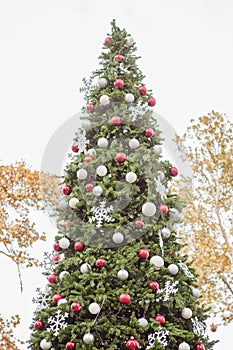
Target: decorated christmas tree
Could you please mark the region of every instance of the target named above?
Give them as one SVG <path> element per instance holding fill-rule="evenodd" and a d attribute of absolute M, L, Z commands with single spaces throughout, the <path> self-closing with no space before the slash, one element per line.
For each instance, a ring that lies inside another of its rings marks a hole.
<path fill-rule="evenodd" d="M 161 158 L 162 142 L 153 111 L 156 101 L 143 82 L 144 76 L 137 65 L 136 46 L 134 40 L 124 29 L 120 30 L 112 20 L 112 30 L 105 40 L 100 58 L 100 68 L 94 72 L 89 80 L 85 79 L 83 89 L 85 100 L 85 106 L 82 111 L 83 127 L 76 130 L 68 162 L 64 170 L 62 194 L 56 212 L 58 223 L 58 231 L 52 253 L 45 253 L 44 272 L 48 280 L 45 291 L 38 289 L 34 301 L 38 304 L 31 327 L 32 331 L 30 342 L 31 349 L 71 350 L 90 349 L 126 350 L 149 349 L 200 350 L 211 349 L 213 345 L 206 335 L 206 325 L 207 313 L 199 301 L 200 294 L 197 288 L 195 272 L 187 261 L 187 257 L 179 253 L 182 247 L 176 234 L 177 227 L 182 221 L 182 210 L 183 206 L 178 197 L 169 190 L 169 185 L 178 173 L 177 168 Z"/>

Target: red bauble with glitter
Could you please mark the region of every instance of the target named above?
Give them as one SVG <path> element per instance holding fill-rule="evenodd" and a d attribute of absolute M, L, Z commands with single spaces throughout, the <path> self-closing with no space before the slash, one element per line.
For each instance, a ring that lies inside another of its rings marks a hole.
<path fill-rule="evenodd" d="M 108 44 L 110 41 L 110 37 L 107 37 L 104 42 L 106 43 L 104 44 Z"/>
<path fill-rule="evenodd" d="M 174 177 L 178 175 L 178 171 L 176 167 L 171 167 L 169 170 L 169 175 Z"/>
<path fill-rule="evenodd" d="M 148 250 L 147 250 L 143 248 L 141 248 L 138 252 L 138 256 L 142 259 L 147 259 L 149 257 L 149 253 Z"/>
<path fill-rule="evenodd" d="M 142 96 L 146 94 L 147 90 L 145 86 L 141 86 L 138 88 L 140 93 Z"/>
<path fill-rule="evenodd" d="M 123 55 L 119 54 L 117 54 L 114 56 L 114 60 L 118 60 L 118 61 L 122 62 L 124 59 Z"/>
<path fill-rule="evenodd" d="M 116 116 L 112 117 L 111 121 L 112 125 L 117 126 L 121 124 L 121 117 L 119 116 Z"/>
<path fill-rule="evenodd" d="M 42 320 L 38 319 L 40 320 L 37 320 L 34 324 L 34 329 L 37 330 L 41 330 L 43 328 L 43 324 Z"/>
<path fill-rule="evenodd" d="M 92 161 L 94 159 L 93 156 L 89 155 L 85 157 L 84 160 L 84 161 L 88 163 Z"/>
<path fill-rule="evenodd" d="M 152 281 L 149 283 L 149 287 L 155 292 L 159 289 L 159 285 L 158 282 L 154 281 Z"/>
<path fill-rule="evenodd" d="M 57 275 L 55 274 L 50 274 L 48 277 L 48 281 L 51 283 L 55 283 L 56 281 L 56 279 Z"/>
<path fill-rule="evenodd" d="M 130 303 L 130 299 L 131 299 L 129 294 L 127 293 L 122 293 L 119 298 L 120 303 L 124 304 L 128 304 Z"/>
<path fill-rule="evenodd" d="M 197 344 L 196 350 L 205 350 L 205 346 L 202 344 Z"/>
<path fill-rule="evenodd" d="M 72 146 L 72 151 L 76 153 L 80 150 L 79 149 L 78 145 L 74 144 Z"/>
<path fill-rule="evenodd" d="M 160 205 L 159 206 L 159 211 L 162 213 L 167 214 L 168 213 L 168 209 L 167 205 L 163 204 L 162 204 Z"/>
<path fill-rule="evenodd" d="M 121 79 L 116 79 L 114 83 L 114 87 L 116 87 L 120 89 L 122 89 L 124 86 L 124 81 Z"/>
<path fill-rule="evenodd" d="M 165 317 L 163 315 L 159 314 L 158 313 L 155 317 L 155 320 L 161 324 L 161 325 L 165 324 Z"/>
<path fill-rule="evenodd" d="M 84 244 L 80 241 L 78 241 L 74 243 L 74 249 L 77 251 L 82 251 L 84 248 Z"/>
<path fill-rule="evenodd" d="M 92 183 L 88 183 L 89 184 L 86 184 L 85 188 L 87 189 L 85 190 L 89 192 L 93 190 L 94 186 L 94 184 Z"/>
<path fill-rule="evenodd" d="M 138 219 L 135 221 L 135 226 L 137 229 L 141 229 L 143 227 L 143 223 L 142 220 Z"/>
<path fill-rule="evenodd" d="M 55 294 L 53 297 L 54 304 L 55 302 L 57 304 L 60 299 L 62 299 L 62 295 L 60 294 Z"/>
<path fill-rule="evenodd" d="M 100 268 L 104 267 L 105 263 L 106 265 L 106 260 L 103 258 L 98 258 L 95 264 L 96 266 Z"/>
<path fill-rule="evenodd" d="M 79 312 L 82 308 L 81 304 L 78 302 L 73 302 L 71 305 L 71 311 L 74 312 Z"/>
<path fill-rule="evenodd" d="M 93 103 L 89 103 L 86 107 L 87 111 L 92 112 L 94 109 L 94 104 Z"/>
<path fill-rule="evenodd" d="M 68 185 L 66 185 L 63 189 L 63 194 L 65 195 L 69 195 L 71 192 L 71 187 Z"/>
<path fill-rule="evenodd" d="M 156 102 L 155 98 L 151 97 L 150 96 L 148 103 L 148 105 L 152 107 L 155 106 Z"/>
<path fill-rule="evenodd" d="M 60 242 L 55 242 L 53 246 L 54 251 L 58 252 L 59 251 L 61 250 L 59 243 Z"/>
<path fill-rule="evenodd" d="M 126 348 L 130 350 L 135 350 L 139 349 L 140 346 L 137 340 L 135 339 L 131 339 L 127 341 L 126 344 Z"/>
<path fill-rule="evenodd" d="M 127 158 L 125 154 L 126 153 L 120 152 L 118 154 L 117 152 L 116 159 L 119 163 L 123 163 L 126 159 Z"/>
<path fill-rule="evenodd" d="M 145 134 L 146 136 L 151 138 L 152 136 L 153 138 L 154 132 L 151 128 L 147 128 L 145 132 Z"/>
<path fill-rule="evenodd" d="M 75 343 L 72 341 L 68 341 L 70 342 L 66 343 L 66 350 L 73 350 L 75 347 Z"/>
<path fill-rule="evenodd" d="M 53 256 L 53 260 L 57 263 L 59 260 L 60 259 L 58 254 L 57 254 Z"/>

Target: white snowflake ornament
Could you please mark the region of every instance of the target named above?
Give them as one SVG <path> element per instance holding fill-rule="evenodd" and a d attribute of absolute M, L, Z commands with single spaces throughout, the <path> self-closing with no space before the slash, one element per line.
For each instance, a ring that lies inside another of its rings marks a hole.
<path fill-rule="evenodd" d="M 167 189 L 166 188 L 161 181 L 160 177 L 156 178 L 154 178 L 155 182 L 155 184 L 156 192 L 159 193 L 162 200 L 163 201 L 167 198 L 166 191 L 167 193 Z"/>
<path fill-rule="evenodd" d="M 86 130 L 82 128 L 79 128 L 76 135 L 76 143 L 78 147 L 78 151 L 77 154 L 79 154 L 83 152 L 86 153 L 86 148 L 89 143 L 89 140 L 87 140 L 86 135 Z"/>
<path fill-rule="evenodd" d="M 199 321 L 197 317 L 196 316 L 193 320 L 193 318 L 191 319 L 193 326 L 193 332 L 198 336 L 204 336 L 206 333 L 206 325 L 204 323 Z"/>
<path fill-rule="evenodd" d="M 163 293 L 162 294 L 160 297 L 156 298 L 156 302 L 157 302 L 161 301 L 159 300 L 168 301 L 170 297 L 170 295 L 175 294 L 178 292 L 178 288 L 175 288 L 179 281 L 175 281 L 175 282 L 171 284 L 171 281 L 166 281 L 163 289 L 159 289 L 157 292 L 157 294 Z"/>
<path fill-rule="evenodd" d="M 65 312 L 63 316 L 61 309 L 60 311 L 59 309 L 54 316 L 51 316 L 48 318 L 48 322 L 49 326 L 47 329 L 48 331 L 52 331 L 54 336 L 56 336 L 59 334 L 60 330 L 66 328 L 68 324 L 65 321 L 66 318 L 69 317 L 69 313 Z"/>
<path fill-rule="evenodd" d="M 112 222 L 115 220 L 109 216 L 109 213 L 113 211 L 113 207 L 112 206 L 106 207 L 106 202 L 102 201 L 98 207 L 96 206 L 95 205 L 92 209 L 91 207 L 91 213 L 92 211 L 93 215 L 89 220 L 90 223 L 95 222 L 96 222 L 96 227 L 100 228 L 101 227 L 102 227 L 104 221 L 107 222 Z"/>
<path fill-rule="evenodd" d="M 155 345 L 155 341 L 156 341 L 165 347 L 169 344 L 168 343 L 167 337 L 169 333 L 169 330 L 165 330 L 161 327 L 157 330 L 159 331 L 154 332 L 154 334 L 149 334 L 148 338 L 148 342 L 149 342 L 146 348 L 146 349 L 150 349 L 151 347 Z"/>

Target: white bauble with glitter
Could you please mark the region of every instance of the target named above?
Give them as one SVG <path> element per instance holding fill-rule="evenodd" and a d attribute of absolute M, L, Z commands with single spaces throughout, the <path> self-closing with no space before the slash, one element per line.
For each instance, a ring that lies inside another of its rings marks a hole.
<path fill-rule="evenodd" d="M 134 44 L 134 40 L 132 36 L 131 36 L 127 38 L 127 44 L 126 42 L 127 46 L 132 46 Z"/>
<path fill-rule="evenodd" d="M 171 234 L 171 232 L 169 228 L 164 227 L 161 231 L 162 234 L 164 238 L 169 238 Z"/>
<path fill-rule="evenodd" d="M 59 208 L 62 212 L 63 211 L 67 208 L 68 204 L 66 200 L 61 200 L 58 205 L 58 210 Z"/>
<path fill-rule="evenodd" d="M 100 312 L 101 308 L 99 304 L 95 302 L 91 303 L 88 308 L 88 309 L 91 314 L 98 314 Z"/>
<path fill-rule="evenodd" d="M 109 96 L 105 95 L 102 95 L 99 100 L 100 104 L 104 106 L 109 104 L 110 103 Z"/>
<path fill-rule="evenodd" d="M 123 269 L 122 269 L 120 270 L 119 270 L 117 275 L 120 280 L 126 280 L 128 278 L 129 274 L 127 270 Z"/>
<path fill-rule="evenodd" d="M 198 297 L 199 299 L 201 295 L 200 290 L 192 286 L 190 286 L 190 287 L 192 291 L 193 296 L 198 299 Z"/>
<path fill-rule="evenodd" d="M 100 88 L 102 88 L 106 87 L 108 82 L 106 78 L 101 78 L 98 80 L 98 84 Z"/>
<path fill-rule="evenodd" d="M 59 244 L 60 248 L 65 249 L 66 249 L 70 246 L 70 242 L 68 238 L 64 237 L 59 240 Z"/>
<path fill-rule="evenodd" d="M 134 138 L 130 140 L 129 143 L 129 147 L 132 149 L 137 149 L 135 148 L 139 147 L 140 143 L 139 142 L 136 138 Z"/>
<path fill-rule="evenodd" d="M 98 139 L 97 143 L 98 147 L 103 148 L 107 148 L 108 146 L 108 139 L 104 137 L 102 137 Z"/>
<path fill-rule="evenodd" d="M 181 315 L 184 319 L 190 319 L 192 316 L 192 310 L 189 308 L 184 308 L 183 310 L 182 308 Z"/>
<path fill-rule="evenodd" d="M 79 199 L 74 197 L 70 199 L 69 202 L 69 206 L 74 209 L 75 209 L 78 203 L 79 203 Z"/>
<path fill-rule="evenodd" d="M 81 273 L 86 274 L 84 273 L 89 273 L 91 270 L 91 266 L 87 263 L 85 263 L 81 265 L 80 269 Z"/>
<path fill-rule="evenodd" d="M 90 148 L 92 149 L 87 150 L 87 154 L 92 156 L 95 157 L 96 155 L 96 150 L 94 148 Z"/>
<path fill-rule="evenodd" d="M 130 171 L 132 172 L 128 172 L 126 175 L 126 177 L 125 177 L 127 182 L 129 183 L 133 183 L 137 180 L 137 176 L 134 172 Z"/>
<path fill-rule="evenodd" d="M 152 264 L 158 269 L 159 269 L 164 266 L 164 259 L 161 257 L 157 255 L 153 256 L 152 256 L 150 260 L 150 264 Z"/>
<path fill-rule="evenodd" d="M 162 152 L 162 147 L 158 145 L 155 145 L 153 148 L 154 153 L 158 155 L 160 155 Z"/>
<path fill-rule="evenodd" d="M 134 102 L 134 98 L 135 99 L 133 94 L 131 93 L 127 93 L 125 96 L 125 101 L 129 103 L 130 103 Z"/>
<path fill-rule="evenodd" d="M 90 333 L 86 333 L 83 337 L 83 341 L 87 344 L 90 344 L 94 342 L 94 335 Z"/>
<path fill-rule="evenodd" d="M 114 233 L 112 238 L 114 243 L 117 244 L 119 244 L 123 242 L 124 240 L 124 235 L 122 233 L 118 232 L 117 232 L 115 233 Z"/>
<path fill-rule="evenodd" d="M 67 299 L 66 298 L 62 298 L 58 301 L 57 305 L 59 306 L 59 305 L 67 303 Z"/>
<path fill-rule="evenodd" d="M 43 339 L 40 341 L 40 345 L 41 349 L 45 350 L 49 350 L 52 346 L 52 343 L 51 342 L 46 340 L 47 339 Z"/>
<path fill-rule="evenodd" d="M 169 274 L 173 275 L 173 276 L 177 274 L 179 270 L 178 266 L 175 264 L 171 264 L 168 266 L 168 270 Z"/>
<path fill-rule="evenodd" d="M 184 342 L 183 342 L 179 345 L 178 350 L 190 350 L 190 347 L 188 343 Z"/>
<path fill-rule="evenodd" d="M 86 119 L 84 119 L 83 121 L 82 119 L 81 126 L 81 127 L 85 129 L 87 127 L 90 125 L 90 121 Z"/>
<path fill-rule="evenodd" d="M 138 321 L 139 325 L 143 327 L 146 327 L 148 325 L 148 321 L 144 318 L 139 318 Z"/>
<path fill-rule="evenodd" d="M 84 169 L 79 169 L 77 172 L 77 178 L 81 180 L 82 180 L 86 179 L 88 174 L 86 170 Z"/>
<path fill-rule="evenodd" d="M 70 275 L 71 274 L 67 271 L 62 271 L 59 275 L 59 279 L 61 280 L 66 276 Z"/>
<path fill-rule="evenodd" d="M 96 171 L 97 175 L 101 176 L 102 177 L 106 175 L 107 173 L 107 168 L 103 165 L 101 165 L 97 167 Z"/>
<path fill-rule="evenodd" d="M 154 216 L 156 212 L 156 207 L 154 203 L 150 202 L 145 202 L 147 203 L 143 204 L 142 208 L 142 212 L 145 216 L 150 217 Z"/>
<path fill-rule="evenodd" d="M 97 197 L 101 196 L 103 192 L 103 190 L 101 186 L 99 185 L 98 185 L 94 187 L 93 190 L 93 194 Z"/>

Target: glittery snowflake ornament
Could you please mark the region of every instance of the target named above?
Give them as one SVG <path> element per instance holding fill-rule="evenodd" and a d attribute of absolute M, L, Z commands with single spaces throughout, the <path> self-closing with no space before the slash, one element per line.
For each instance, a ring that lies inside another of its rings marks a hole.
<path fill-rule="evenodd" d="M 86 150 L 88 143 L 89 145 L 89 141 L 86 137 L 86 133 L 85 129 L 81 128 L 79 128 L 76 134 L 76 145 L 78 146 L 78 150 L 77 155 L 78 155 L 83 152 L 85 153 L 87 152 Z"/>
<path fill-rule="evenodd" d="M 109 216 L 109 214 L 112 210 L 113 212 L 113 208 L 112 206 L 106 207 L 106 202 L 102 201 L 99 206 L 94 206 L 96 207 L 91 208 L 91 212 L 94 214 L 89 220 L 90 223 L 95 222 L 96 222 L 96 227 L 100 228 L 101 227 L 102 227 L 104 221 L 107 222 L 112 222 L 115 220 Z"/>
<path fill-rule="evenodd" d="M 159 192 L 162 201 L 164 201 L 167 197 L 166 193 L 167 191 L 166 187 L 165 187 L 161 181 L 162 180 L 158 177 L 159 178 L 154 178 L 155 182 L 155 187 L 158 194 Z"/>
<path fill-rule="evenodd" d="M 128 109 L 129 114 L 132 120 L 132 121 L 136 121 L 139 118 L 143 116 L 144 116 L 144 115 L 147 110 L 147 106 L 143 105 L 138 105 L 134 106 L 130 106 Z"/>
<path fill-rule="evenodd" d="M 44 255 L 44 259 L 39 265 L 40 267 L 44 269 L 45 272 L 49 274 L 50 273 L 52 272 L 56 264 L 56 262 L 54 260 L 54 255 L 50 253 L 46 252 L 44 252 L 43 257 Z"/>
<path fill-rule="evenodd" d="M 192 278 L 194 278 L 194 276 L 189 269 L 187 265 L 180 261 L 179 261 L 178 265 L 181 267 L 187 277 Z"/>
<path fill-rule="evenodd" d="M 171 284 L 171 281 L 166 281 L 163 289 L 159 289 L 157 292 L 158 294 L 162 293 L 162 295 L 156 299 L 157 302 L 161 300 L 166 301 L 168 301 L 170 296 L 170 295 L 175 294 L 178 292 L 178 288 L 175 288 L 179 281 L 175 281 L 175 282 Z"/>
<path fill-rule="evenodd" d="M 191 319 L 193 326 L 193 332 L 198 336 L 204 336 L 206 332 L 206 325 L 202 322 L 199 321 L 197 317 Z"/>
<path fill-rule="evenodd" d="M 46 285 L 44 293 L 39 286 L 36 290 L 37 296 L 32 299 L 32 303 L 34 304 L 38 304 L 36 310 L 36 311 L 40 311 L 41 310 L 49 307 L 49 302 L 51 301 L 50 290 L 48 286 L 47 287 Z"/>
<path fill-rule="evenodd" d="M 62 310 L 58 310 L 54 316 L 50 316 L 48 319 L 49 328 L 48 326 L 47 330 L 49 331 L 53 331 L 53 335 L 57 336 L 59 334 L 60 330 L 66 328 L 68 324 L 65 320 L 69 315 L 69 313 L 65 312 L 64 316 L 61 311 Z"/>
<path fill-rule="evenodd" d="M 169 330 L 164 330 L 160 327 L 157 331 L 152 334 L 151 333 L 148 337 L 148 342 L 149 342 L 146 348 L 146 349 L 150 349 L 151 347 L 155 345 L 155 341 L 156 341 L 165 347 L 169 344 L 168 343 L 167 337 L 169 333 Z"/>

